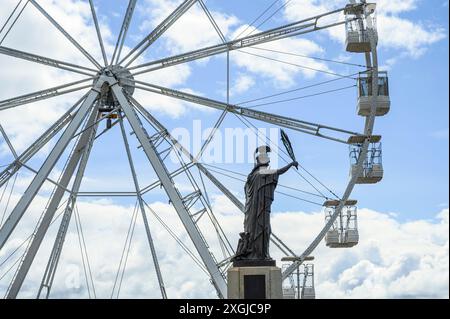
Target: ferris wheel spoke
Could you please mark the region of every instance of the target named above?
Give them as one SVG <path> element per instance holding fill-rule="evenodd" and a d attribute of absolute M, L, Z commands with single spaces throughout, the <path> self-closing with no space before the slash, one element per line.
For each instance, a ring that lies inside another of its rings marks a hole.
<path fill-rule="evenodd" d="M 336 26 L 344 24 L 345 20 L 334 23 L 326 23 L 323 25 L 319 25 L 319 21 L 323 18 L 332 15 L 336 15 L 344 11 L 345 7 L 333 11 L 296 22 L 255 34 L 221 44 L 208 47 L 177 55 L 131 67 L 130 66 L 129 70 L 145 68 L 146 69 L 133 73 L 133 76 L 164 68 L 171 66 L 196 60 L 235 50 L 241 49 L 269 42 L 308 33 Z M 364 4 L 356 4 L 353 6 L 359 7 Z"/>
<path fill-rule="evenodd" d="M 136 80 L 135 79 L 136 88 L 182 100 L 193 103 L 202 105 L 224 111 L 226 110 L 231 113 L 287 128 L 311 135 L 341 143 L 349 144 L 349 141 L 341 138 L 320 133 L 322 129 L 337 134 L 343 134 L 348 136 L 349 139 L 352 136 L 362 136 L 362 134 L 321 124 L 313 123 L 292 118 L 255 110 L 240 106 L 226 103 L 171 89 Z"/>
<path fill-rule="evenodd" d="M 101 33 L 95 9 L 95 7 L 92 0 L 89 0 L 92 16 L 95 26 L 97 35 L 101 49 L 102 54 L 105 66 L 109 65 L 108 64 L 107 58 Z"/>
<path fill-rule="evenodd" d="M 127 9 L 119 35 L 112 58 L 111 59 L 111 64 L 118 64 L 123 47 L 129 27 L 130 26 L 135 7 L 136 7 L 137 0 L 130 0 Z"/>
<path fill-rule="evenodd" d="M 57 68 L 64 70 L 73 72 L 89 76 L 94 76 L 97 72 L 96 70 L 81 66 L 66 62 L 60 61 L 46 57 L 6 47 L 0 45 L 0 54 L 2 54 L 17 58 Z"/>
<path fill-rule="evenodd" d="M 93 77 L 69 83 L 51 88 L 27 94 L 12 98 L 6 100 L 0 101 L 0 111 L 19 106 L 43 100 L 51 98 L 78 91 L 84 89 L 92 87 L 92 84 L 89 84 L 81 86 L 77 86 L 77 85 L 93 80 Z M 78 87 L 70 88 L 74 86 Z"/>
<path fill-rule="evenodd" d="M 150 46 L 172 26 L 183 14 L 189 10 L 189 8 L 198 0 L 185 0 L 162 22 L 148 35 L 134 48 L 117 64 L 123 64 L 127 59 L 131 57 L 131 58 L 124 67 L 127 67 L 141 55 Z"/>
<path fill-rule="evenodd" d="M 65 113 L 47 130 L 22 153 L 18 157 L 15 161 L 9 164 L 0 174 L 0 188 L 25 164 L 45 145 L 56 135 L 60 132 L 65 125 L 73 118 L 74 114 L 72 114 L 74 111 L 83 101 L 86 98 L 87 94 L 86 94 L 79 100 Z"/>
<path fill-rule="evenodd" d="M 134 98 L 130 97 L 130 99 L 142 115 L 154 125 L 158 129 L 167 132 L 167 136 L 176 149 L 182 153 L 191 160 L 188 167 L 195 165 L 231 202 L 243 213 L 245 212 L 245 207 L 243 203 L 222 183 L 201 163 L 197 161 L 191 153 L 176 139 L 168 132 L 168 130 L 141 105 Z M 144 194 L 156 188 L 161 186 L 161 181 L 157 181 L 141 189 L 140 193 Z M 270 238 L 271 242 L 277 242 L 277 248 L 279 244 L 284 247 L 287 251 L 292 252 L 292 250 L 285 244 L 275 235 Z M 172 178 L 182 173 L 185 169 L 181 168 L 169 174 Z"/>
<path fill-rule="evenodd" d="M 57 23 L 50 14 L 48 14 L 46 10 L 39 5 L 35 0 L 28 0 L 54 25 L 79 51 L 85 56 L 85 57 L 99 69 L 101 69 L 101 65 L 79 44 L 66 30 L 62 28 L 62 26 Z"/>

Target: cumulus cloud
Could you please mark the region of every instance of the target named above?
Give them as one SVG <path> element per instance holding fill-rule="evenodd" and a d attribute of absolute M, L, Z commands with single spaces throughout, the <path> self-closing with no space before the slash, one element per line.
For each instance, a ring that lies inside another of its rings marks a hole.
<path fill-rule="evenodd" d="M 235 80 L 233 85 L 231 89 L 230 90 L 230 94 L 231 96 L 238 95 L 244 93 L 254 86 L 255 85 L 255 81 L 252 77 L 245 74 L 239 74 Z"/>
<path fill-rule="evenodd" d="M 445 31 L 442 27 L 420 21 L 414 21 L 401 15 L 418 9 L 419 4 L 417 0 L 398 1 L 378 0 L 377 2 L 377 28 L 380 40 L 379 44 L 381 48 L 396 50 L 409 56 L 415 58 L 420 57 L 427 49 L 431 45 L 447 37 Z M 315 0 L 294 0 L 285 8 L 285 15 L 288 20 L 294 21 L 314 16 L 346 5 L 348 1 L 338 0 L 333 1 Z M 345 39 L 345 34 L 342 28 L 333 28 L 328 30 L 328 34 L 334 39 L 343 43 Z M 342 21 L 344 16 L 334 16 L 335 21 Z"/>

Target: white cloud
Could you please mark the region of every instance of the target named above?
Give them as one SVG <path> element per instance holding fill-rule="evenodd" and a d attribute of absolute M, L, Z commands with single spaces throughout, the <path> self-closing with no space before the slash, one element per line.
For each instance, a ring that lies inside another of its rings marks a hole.
<path fill-rule="evenodd" d="M 324 49 L 314 42 L 307 39 L 283 39 L 278 41 L 262 44 L 257 47 L 265 50 L 258 50 L 249 48 L 241 50 L 244 52 L 235 51 L 230 54 L 231 59 L 234 64 L 241 68 L 242 72 L 247 72 L 255 76 L 260 76 L 275 86 L 285 88 L 294 85 L 298 76 L 302 76 L 309 79 L 313 78 L 318 73 L 316 70 L 331 72 L 326 64 L 316 60 L 274 52 L 274 51 L 296 53 L 300 55 L 309 56 L 319 55 L 323 53 Z M 240 27 L 234 34 L 239 34 L 245 26 Z M 280 63 L 275 61 L 280 60 L 288 63 Z M 294 65 L 305 66 L 302 68 Z M 267 57 L 262 59 L 260 56 Z"/>
<path fill-rule="evenodd" d="M 359 216 L 360 243 L 352 249 L 330 249 L 321 244 L 315 252 L 316 290 L 318 298 L 448 298 L 448 287 L 449 283 L 448 274 L 448 209 L 442 210 L 433 221 L 421 220 L 400 223 L 388 214 L 381 213 L 366 209 L 360 209 Z M 302 221 L 306 217 L 300 215 L 295 219 L 295 212 L 286 215 L 273 227 L 285 225 L 291 220 L 290 224 L 297 225 L 297 229 L 305 229 L 318 231 L 320 227 L 321 214 L 315 214 L 308 217 L 309 223 Z M 297 251 L 311 239 L 311 233 L 295 235 L 295 225 L 287 229 L 288 234 L 283 233 L 283 239 L 299 243 Z M 315 218 L 317 223 L 310 224 Z"/>
<path fill-rule="evenodd" d="M 410 56 L 414 58 L 420 57 L 427 49 L 431 45 L 441 40 L 446 37 L 445 30 L 441 27 L 439 27 L 419 21 L 414 21 L 400 15 L 403 13 L 412 11 L 418 9 L 418 1 L 414 0 L 400 1 L 378 0 L 377 2 L 377 26 L 379 37 L 379 44 L 381 48 L 391 49 L 406 53 Z M 318 0 L 294 0 L 285 8 L 285 16 L 290 21 L 296 21 L 329 11 L 336 8 L 345 6 L 347 2 L 339 0 L 332 1 Z M 335 27 L 328 30 L 328 34 L 334 39 L 343 43 L 345 39 L 344 27 Z M 334 21 L 342 21 L 343 15 L 334 17 Z"/>
<path fill-rule="evenodd" d="M 433 220 L 417 220 L 400 222 L 390 215 L 362 208 L 359 212 L 360 244 L 350 249 L 329 249 L 322 242 L 315 251 L 316 291 L 318 298 L 448 298 L 449 244 L 448 234 L 449 210 L 444 208 Z M 78 204 L 80 212 L 96 289 L 98 297 L 109 298 L 133 209 L 133 204 L 119 205 L 111 200 L 83 201 Z M 215 293 L 206 276 L 149 213 L 150 224 L 169 298 L 216 298 Z M 138 215 L 136 228 L 121 292 L 122 298 L 160 298 L 159 291 L 140 214 Z M 72 221 L 55 281 L 52 296 L 64 298 L 78 298 L 87 296 L 79 252 L 77 234 Z M 295 251 L 300 253 L 312 240 L 323 226 L 323 216 L 321 212 L 309 214 L 301 212 L 279 212 L 272 215 L 273 230 Z M 243 216 L 223 195 L 212 197 L 215 214 L 232 243 L 236 245 L 238 233 L 242 226 Z M 17 246 L 31 229 L 45 203 L 43 196 L 38 198 L 28 213 L 27 217 L 0 255 L 1 261 Z M 33 297 L 40 281 L 52 240 L 52 235 L 44 243 L 24 287 L 21 297 Z M 166 203 L 157 202 L 150 205 L 189 248 L 193 247 L 172 207 Z M 213 231 L 205 231 L 205 237 L 217 254 L 219 250 Z M 281 254 L 272 246 L 271 253 L 279 262 Z M 0 291 L 5 291 L 7 282 L 7 277 L 0 282 Z M 54 234 L 57 226 L 53 226 L 50 233 Z M 7 267 L 7 263 L 1 270 L 1 275 Z"/>
<path fill-rule="evenodd" d="M 244 93 L 254 86 L 255 84 L 255 80 L 250 76 L 243 74 L 239 74 L 235 80 L 233 85 L 230 90 L 230 94 L 231 96 L 238 95 Z"/>

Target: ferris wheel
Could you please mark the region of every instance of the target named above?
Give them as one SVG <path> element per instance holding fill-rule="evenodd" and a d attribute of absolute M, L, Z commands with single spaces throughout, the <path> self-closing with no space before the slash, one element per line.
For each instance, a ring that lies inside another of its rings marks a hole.
<path fill-rule="evenodd" d="M 119 129 L 123 139 L 135 190 L 136 206 L 133 215 L 134 221 L 140 213 L 144 224 L 146 236 L 162 298 L 168 298 L 158 254 L 158 244 L 153 240 L 148 214 L 152 215 L 171 235 L 193 259 L 209 278 L 219 298 L 227 298 L 226 275 L 235 252 L 228 238 L 236 234 L 226 234 L 214 212 L 205 184 L 206 180 L 230 200 L 240 211 L 244 212 L 244 204 L 222 181 L 230 173 L 227 169 L 202 163 L 202 155 L 227 114 L 233 114 L 245 125 L 252 127 L 252 121 L 268 123 L 277 127 L 337 143 L 350 149 L 350 176 L 344 192 L 339 196 L 301 165 L 297 173 L 318 191 L 313 195 L 324 200 L 320 203 L 325 212 L 325 222 L 321 232 L 311 235 L 311 241 L 303 251 L 295 251 L 276 234 L 272 234 L 271 243 L 285 255 L 282 279 L 298 291 L 286 289 L 284 297 L 314 298 L 313 266 L 307 263 L 322 239 L 329 248 L 353 247 L 359 240 L 357 221 L 356 202 L 350 196 L 356 184 L 371 184 L 379 182 L 383 176 L 381 136 L 373 133 L 375 119 L 388 113 L 390 106 L 387 74 L 378 70 L 377 44 L 378 38 L 375 21 L 375 4 L 352 0 L 344 7 L 299 21 L 260 32 L 245 35 L 245 29 L 236 39 L 230 40 L 226 38 L 203 0 L 185 0 L 163 21 L 129 52 L 123 53 L 124 44 L 138 0 L 130 0 L 112 57 L 107 56 L 93 1 L 89 2 L 102 56 L 100 60 L 96 59 L 82 46 L 35 0 L 20 0 L 0 30 L 0 44 L 4 40 L 27 6 L 33 6 L 77 49 L 92 63 L 88 66 L 82 66 L 11 48 L 1 45 L 0 54 L 87 76 L 85 79 L 0 101 L 1 111 L 79 91 L 84 93 L 74 105 L 21 154 L 17 153 L 1 125 L 0 132 L 15 158 L 0 173 L 0 201 L 9 201 L 18 173 L 22 170 L 32 171 L 34 176 L 17 203 L 11 208 L 5 207 L 5 218 L 0 224 L 0 250 L 4 248 L 21 219 L 26 218 L 26 213 L 43 184 L 49 181 L 54 187 L 35 229 L 21 246 L 27 247 L 20 256 L 14 255 L 17 250 L 0 261 L 0 277 L 5 271 L 13 273 L 5 298 L 17 298 L 50 225 L 56 222 L 59 226 L 41 283 L 36 292 L 38 298 L 49 298 L 70 222 L 78 224 L 77 199 L 83 196 L 127 196 L 131 194 L 118 194 L 81 192 L 80 188 L 93 146 L 98 137 L 115 128 Z M 262 111 L 256 109 L 257 105 L 245 106 L 217 100 L 143 81 L 139 76 L 169 67 L 223 54 L 227 55 L 231 52 L 249 48 L 269 51 L 258 45 L 345 25 L 347 52 L 364 54 L 365 61 L 364 70 L 344 77 L 355 80 L 358 92 L 357 113 L 365 122 L 363 132 L 357 132 Z M 145 102 L 133 97 L 137 90 L 147 91 L 152 93 L 218 110 L 221 114 L 213 130 L 202 146 L 200 154 L 193 154 L 177 140 L 146 106 Z M 139 62 L 146 51 L 181 17 L 194 5 L 200 5 L 223 43 L 143 63 Z M 190 249 L 151 207 L 144 196 L 157 188 L 163 189 L 192 243 L 195 250 Z M 130 135 L 139 142 L 139 152 L 143 152 L 157 179 L 150 185 L 142 186 L 136 171 L 129 139 Z M 41 149 L 56 139 L 57 140 L 40 168 L 36 171 L 27 164 Z M 70 152 L 59 179 L 55 180 L 49 176 L 66 150 Z M 178 159 L 178 166 L 166 164 L 170 153 Z M 7 270 L 2 267 L 13 258 L 17 260 Z M 302 284 L 294 283 L 294 275 L 302 276 Z M 100 130 L 101 122 L 106 122 L 105 130 Z M 210 243 L 212 232 L 215 237 L 215 244 Z"/>

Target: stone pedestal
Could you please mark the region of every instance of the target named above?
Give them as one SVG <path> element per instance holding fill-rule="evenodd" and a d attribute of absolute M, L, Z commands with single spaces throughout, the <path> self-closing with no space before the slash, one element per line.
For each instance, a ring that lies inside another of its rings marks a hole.
<path fill-rule="evenodd" d="M 228 270 L 228 299 L 283 299 L 282 288 L 281 269 L 274 266 L 247 266 L 245 267 L 233 267 Z"/>

